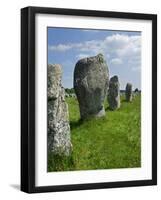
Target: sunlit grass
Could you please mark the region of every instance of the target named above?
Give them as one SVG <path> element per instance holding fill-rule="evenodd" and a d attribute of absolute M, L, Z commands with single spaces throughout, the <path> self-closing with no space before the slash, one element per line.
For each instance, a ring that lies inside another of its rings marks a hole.
<path fill-rule="evenodd" d="M 73 150 L 72 154 L 69 158 L 62 156 L 55 156 L 51 154 L 48 157 L 48 171 L 55 171 L 78 170 L 107 169 L 120 168 L 127 168 L 140 167 L 141 163 L 141 124 L 140 119 L 141 115 L 140 110 L 140 94 L 130 103 L 126 102 L 122 96 L 121 107 L 118 111 L 109 111 L 107 102 L 106 104 L 105 102 L 106 116 L 101 118 L 95 119 L 91 119 L 83 122 L 80 120 L 79 107 L 77 100 L 74 98 L 67 98 L 66 100 L 68 104 L 69 110 L 70 120 L 71 134 L 71 138 L 73 146 Z"/>

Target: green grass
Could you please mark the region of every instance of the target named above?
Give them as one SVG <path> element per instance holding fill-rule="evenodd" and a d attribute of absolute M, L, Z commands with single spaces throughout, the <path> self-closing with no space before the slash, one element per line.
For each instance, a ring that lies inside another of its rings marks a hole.
<path fill-rule="evenodd" d="M 141 167 L 141 139 L 140 104 L 141 96 L 136 96 L 133 102 L 129 103 L 121 99 L 121 108 L 116 111 L 109 111 L 107 102 L 105 103 L 106 115 L 105 117 L 95 119 L 91 119 L 86 121 L 80 121 L 79 106 L 77 100 L 74 98 L 66 98 L 69 108 L 70 121 L 71 131 L 71 138 L 73 146 L 73 151 L 70 157 L 57 156 L 50 154 L 48 157 L 48 171 L 58 171 L 81 170 L 103 169 L 126 168 Z"/>

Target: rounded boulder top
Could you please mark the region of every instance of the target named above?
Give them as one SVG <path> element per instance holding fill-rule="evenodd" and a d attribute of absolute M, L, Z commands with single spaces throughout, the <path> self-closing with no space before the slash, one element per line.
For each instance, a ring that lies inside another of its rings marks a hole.
<path fill-rule="evenodd" d="M 118 76 L 114 75 L 116 76 L 111 77 L 110 82 L 118 82 L 119 80 L 118 81 Z"/>
<path fill-rule="evenodd" d="M 84 67 L 90 63 L 94 63 L 92 62 L 99 63 L 104 63 L 105 61 L 103 54 L 99 53 L 101 54 L 97 54 L 99 55 L 89 57 L 83 58 L 79 60 L 78 61 L 76 64 L 78 66 L 84 66 Z"/>
<path fill-rule="evenodd" d="M 57 64 L 48 64 L 48 72 L 47 70 L 48 78 L 48 82 L 47 80 L 48 86 L 48 98 L 51 99 L 51 98 L 54 99 L 58 97 L 61 85 L 62 73 L 62 69 L 61 65 Z"/>
<path fill-rule="evenodd" d="M 62 74 L 62 68 L 60 64 L 48 64 L 48 75 L 50 73 L 54 73 L 55 75 L 58 74 Z"/>
<path fill-rule="evenodd" d="M 126 87 L 128 87 L 132 88 L 132 84 L 131 83 L 127 83 Z"/>

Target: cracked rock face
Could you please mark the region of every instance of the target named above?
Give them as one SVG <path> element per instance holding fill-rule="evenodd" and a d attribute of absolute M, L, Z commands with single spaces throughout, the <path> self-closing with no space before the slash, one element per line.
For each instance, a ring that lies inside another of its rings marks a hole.
<path fill-rule="evenodd" d="M 109 84 L 108 97 L 107 97 L 110 109 L 112 110 L 116 110 L 116 109 L 120 108 L 120 86 L 118 78 L 118 76 L 113 76 L 110 80 Z"/>
<path fill-rule="evenodd" d="M 104 100 L 107 94 L 107 90 L 109 83 L 109 74 L 108 67 L 104 58 L 102 54 L 98 54 L 97 56 L 85 58 L 78 61 L 76 64 L 74 72 L 74 87 L 75 91 L 79 104 L 81 119 L 84 119 L 92 117 L 100 117 L 105 115 L 104 102 Z"/>
<path fill-rule="evenodd" d="M 133 96 L 132 91 L 132 84 L 131 83 L 127 83 L 126 87 L 125 92 L 126 101 L 131 102 L 133 97 L 131 96 Z"/>
<path fill-rule="evenodd" d="M 69 120 L 68 107 L 67 103 L 65 101 L 65 91 L 61 84 L 62 74 L 62 70 L 60 65 L 54 64 L 49 64 L 48 67 L 48 88 L 47 92 L 48 98 L 48 152 L 53 152 L 54 154 L 65 155 L 69 155 L 71 151 L 72 145 L 71 146 L 70 131 Z"/>

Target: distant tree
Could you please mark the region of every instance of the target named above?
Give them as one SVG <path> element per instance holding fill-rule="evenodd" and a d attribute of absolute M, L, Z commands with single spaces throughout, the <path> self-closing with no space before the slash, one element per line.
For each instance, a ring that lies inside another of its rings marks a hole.
<path fill-rule="evenodd" d="M 75 93 L 74 88 L 71 88 L 70 91 L 71 93 Z"/>
<path fill-rule="evenodd" d="M 65 92 L 68 94 L 70 94 L 70 89 L 69 88 L 65 88 Z"/>
<path fill-rule="evenodd" d="M 65 92 L 68 94 L 72 94 L 75 93 L 74 88 L 68 89 L 70 88 L 65 88 Z"/>
<path fill-rule="evenodd" d="M 137 87 L 134 91 L 135 93 L 138 92 L 139 92 L 138 88 Z"/>

